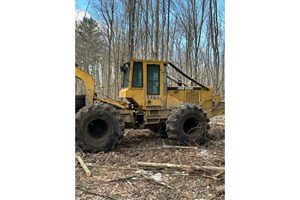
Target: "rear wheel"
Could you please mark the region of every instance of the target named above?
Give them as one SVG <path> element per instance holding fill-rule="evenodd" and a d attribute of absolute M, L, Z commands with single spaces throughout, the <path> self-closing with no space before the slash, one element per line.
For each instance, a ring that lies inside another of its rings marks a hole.
<path fill-rule="evenodd" d="M 178 139 L 178 144 L 198 144 L 200 145 L 205 143 L 207 139 L 208 129 L 210 128 L 208 123 L 209 119 L 207 118 L 207 114 L 203 112 L 203 110 L 194 104 L 183 104 L 173 109 L 170 114 L 166 122 L 166 130 L 169 138 Z"/>
<path fill-rule="evenodd" d="M 125 127 L 124 123 L 116 109 L 109 105 L 104 103 L 95 103 L 90 106 L 86 106 L 79 110 L 76 114 L 76 141 L 78 146 L 84 151 L 90 152 L 109 151 L 113 150 L 115 146 L 118 142 L 122 135 Z"/>

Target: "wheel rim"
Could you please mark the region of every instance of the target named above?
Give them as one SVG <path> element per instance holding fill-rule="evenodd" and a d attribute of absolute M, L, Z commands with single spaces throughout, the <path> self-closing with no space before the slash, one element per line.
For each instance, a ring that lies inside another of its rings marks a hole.
<path fill-rule="evenodd" d="M 108 131 L 108 127 L 107 123 L 103 120 L 99 119 L 94 119 L 96 120 L 91 121 L 88 126 L 87 129 L 87 131 L 90 136 L 95 138 L 98 139 L 106 135 Z"/>
<path fill-rule="evenodd" d="M 189 117 L 191 118 L 186 119 L 183 125 L 183 129 L 186 134 L 192 134 L 195 132 L 197 125 L 198 127 L 199 121 L 198 119 L 194 117 Z"/>

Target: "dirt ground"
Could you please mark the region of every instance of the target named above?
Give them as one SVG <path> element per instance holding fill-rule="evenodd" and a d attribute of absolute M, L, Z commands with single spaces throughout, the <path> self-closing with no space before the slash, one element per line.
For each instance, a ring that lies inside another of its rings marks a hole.
<path fill-rule="evenodd" d="M 147 129 L 141 130 L 134 130 L 130 129 L 126 130 L 124 138 L 114 151 L 106 153 L 100 153 L 94 154 L 84 153 L 78 150 L 76 153 L 82 158 L 92 173 L 90 177 L 87 176 L 77 160 L 75 160 L 76 180 L 75 192 L 76 200 L 104 200 L 108 199 L 119 200 L 157 199 L 162 200 L 168 199 L 193 200 L 220 200 L 225 198 L 225 172 L 221 170 L 186 168 L 146 168 L 138 166 L 137 162 L 171 163 L 180 165 L 225 167 L 225 117 L 222 115 L 212 118 L 210 122 L 209 140 L 206 144 L 198 147 L 181 148 L 176 145 L 174 141 L 163 138 Z"/>

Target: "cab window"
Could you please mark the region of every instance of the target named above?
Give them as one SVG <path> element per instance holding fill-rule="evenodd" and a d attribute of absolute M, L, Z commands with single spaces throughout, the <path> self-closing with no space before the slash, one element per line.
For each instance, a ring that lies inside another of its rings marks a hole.
<path fill-rule="evenodd" d="M 122 75 L 122 88 L 127 88 L 129 85 L 129 75 L 130 71 L 129 64 L 127 63 L 125 64 L 121 67 Z"/>
<path fill-rule="evenodd" d="M 141 62 L 134 62 L 133 65 L 133 74 L 132 87 L 143 87 L 143 63 Z"/>
<path fill-rule="evenodd" d="M 152 64 L 148 64 L 147 67 L 147 94 L 150 95 L 159 95 L 160 93 L 160 73 L 159 75 L 160 70 L 159 65 Z"/>

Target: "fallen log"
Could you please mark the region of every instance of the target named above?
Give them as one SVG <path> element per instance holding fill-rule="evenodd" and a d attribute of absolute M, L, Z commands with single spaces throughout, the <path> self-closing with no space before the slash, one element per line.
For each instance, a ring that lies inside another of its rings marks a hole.
<path fill-rule="evenodd" d="M 202 166 L 188 165 L 183 165 L 168 163 L 159 163 L 141 162 L 137 162 L 138 166 L 141 167 L 149 167 L 158 169 L 159 168 L 171 168 L 187 170 L 193 170 L 198 171 L 203 170 L 220 171 L 224 171 L 225 167 L 206 166 Z"/>
<path fill-rule="evenodd" d="M 216 125 L 225 126 L 225 123 L 223 123 L 217 122 Z"/>
<path fill-rule="evenodd" d="M 160 148 L 165 148 L 169 149 L 167 148 L 172 149 L 170 148 L 179 149 L 198 149 L 198 147 L 186 146 L 174 146 L 168 145 L 164 145 L 161 147 L 157 147 Z"/>
<path fill-rule="evenodd" d="M 85 172 L 87 176 L 91 176 L 91 172 L 88 168 L 83 161 L 80 156 L 76 155 L 75 156 L 76 158 Z"/>

